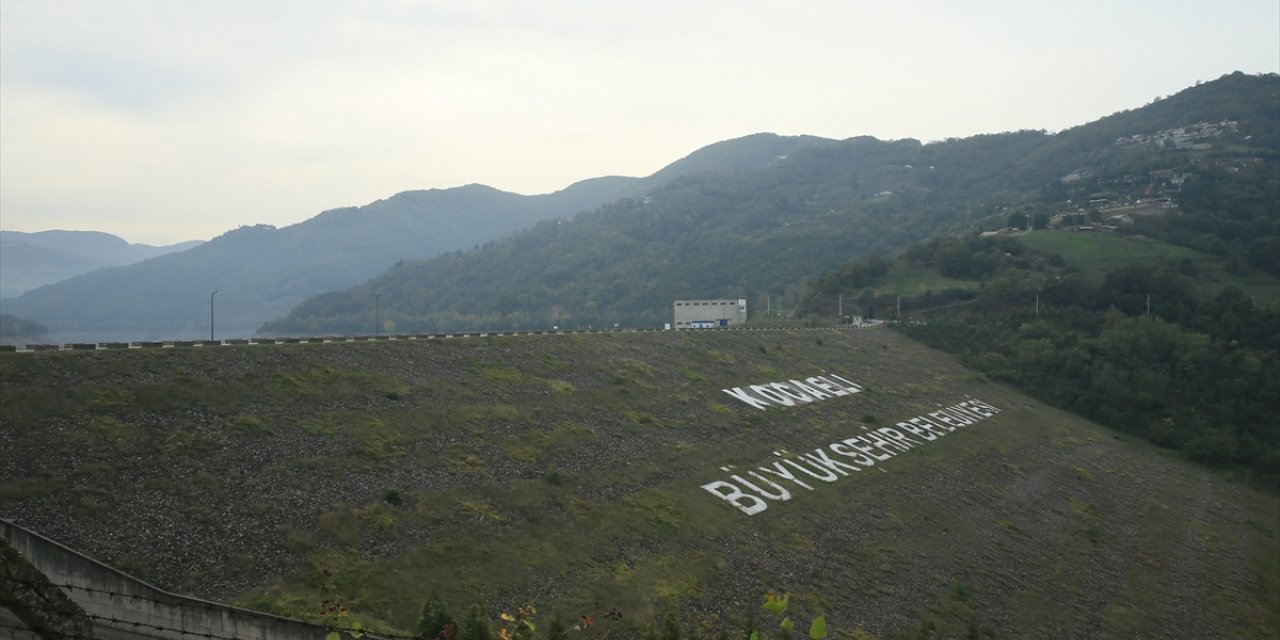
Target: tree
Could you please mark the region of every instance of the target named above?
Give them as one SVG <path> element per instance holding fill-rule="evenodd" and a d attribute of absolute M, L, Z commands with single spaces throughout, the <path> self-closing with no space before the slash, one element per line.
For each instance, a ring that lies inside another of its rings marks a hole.
<path fill-rule="evenodd" d="M 451 627 L 457 627 L 452 615 L 448 612 L 446 603 L 433 591 L 423 605 L 418 618 L 417 631 L 418 636 L 430 640 L 442 638 L 445 630 Z"/>
<path fill-rule="evenodd" d="M 463 623 L 460 631 L 459 640 L 496 640 L 492 626 L 481 605 L 477 603 L 472 608 L 466 619 Z"/>
<path fill-rule="evenodd" d="M 1280 237 L 1274 236 L 1258 238 L 1251 241 L 1248 248 L 1249 254 L 1249 261 L 1251 265 L 1273 275 L 1280 275 Z"/>
<path fill-rule="evenodd" d="M 1091 287 L 1085 278 L 1076 274 L 1068 274 L 1062 277 L 1049 280 L 1042 288 L 1040 298 L 1043 304 L 1061 307 L 1078 306 L 1087 306 L 1091 291 Z"/>
<path fill-rule="evenodd" d="M 949 277 L 964 277 L 970 275 L 972 268 L 972 252 L 961 244 L 955 244 L 940 251 L 936 254 L 939 272 Z"/>

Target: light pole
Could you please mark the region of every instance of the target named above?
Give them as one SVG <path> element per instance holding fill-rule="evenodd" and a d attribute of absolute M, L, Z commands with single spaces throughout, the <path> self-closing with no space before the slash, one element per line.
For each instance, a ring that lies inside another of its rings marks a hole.
<path fill-rule="evenodd" d="M 379 338 L 380 324 L 380 301 L 381 293 L 375 295 L 375 339 Z"/>
<path fill-rule="evenodd" d="M 213 290 L 210 295 L 210 340 L 211 342 L 215 340 L 215 326 L 214 303 L 214 297 L 218 292 L 218 290 Z"/>

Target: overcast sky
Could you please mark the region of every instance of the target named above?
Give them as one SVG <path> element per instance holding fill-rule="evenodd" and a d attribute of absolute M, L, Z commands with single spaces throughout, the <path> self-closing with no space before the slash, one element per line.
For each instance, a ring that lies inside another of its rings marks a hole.
<path fill-rule="evenodd" d="M 581 179 L 603 175 L 644 176 L 708 143 L 758 132 L 931 140 L 1020 129 L 1057 130 L 1078 125 L 1237 70 L 1253 73 L 1280 71 L 1280 3 L 1275 0 L 1177 1 L 1076 0 L 1071 2 L 997 1 L 746 0 L 328 1 L 320 0 L 112 1 L 4 0 L 0 4 L 0 227 L 7 230 L 80 229 L 108 231 L 134 242 L 157 244 L 208 238 L 244 224 L 291 225 L 332 207 L 363 204 L 407 190 L 481 183 L 524 194 L 552 192 Z"/>

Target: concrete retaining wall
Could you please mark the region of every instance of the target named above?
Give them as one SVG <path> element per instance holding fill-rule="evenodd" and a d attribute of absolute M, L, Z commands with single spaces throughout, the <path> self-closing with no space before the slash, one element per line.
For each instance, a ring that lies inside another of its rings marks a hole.
<path fill-rule="evenodd" d="M 7 520 L 0 519 L 0 533 L 25 559 L 42 572 L 93 619 L 95 627 L 108 627 L 137 633 L 138 637 L 167 638 L 182 640 L 198 637 L 244 640 L 324 640 L 331 629 L 294 620 L 173 594 L 154 587 Z M 353 636 L 343 633 L 341 637 L 347 640 Z"/>

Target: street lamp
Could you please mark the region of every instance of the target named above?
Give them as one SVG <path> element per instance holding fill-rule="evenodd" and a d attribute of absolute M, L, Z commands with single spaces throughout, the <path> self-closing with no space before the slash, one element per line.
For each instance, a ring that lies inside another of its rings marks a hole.
<path fill-rule="evenodd" d="M 380 301 L 381 293 L 375 295 L 375 339 L 379 338 L 380 324 Z"/>
<path fill-rule="evenodd" d="M 211 342 L 215 340 L 215 326 L 214 303 L 214 297 L 218 292 L 218 290 L 213 290 L 210 295 L 210 340 Z"/>

